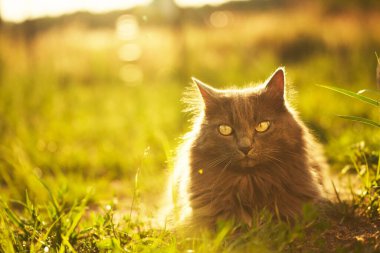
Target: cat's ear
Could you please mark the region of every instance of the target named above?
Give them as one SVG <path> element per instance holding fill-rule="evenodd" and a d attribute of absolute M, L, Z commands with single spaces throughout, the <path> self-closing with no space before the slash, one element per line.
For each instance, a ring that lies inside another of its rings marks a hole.
<path fill-rule="evenodd" d="M 281 67 L 276 70 L 266 82 L 265 91 L 272 95 L 274 97 L 279 99 L 284 100 L 285 84 L 285 67 Z"/>
<path fill-rule="evenodd" d="M 192 78 L 192 79 L 194 83 L 197 87 L 202 97 L 205 104 L 208 105 L 215 102 L 215 101 L 217 97 L 217 92 L 215 89 L 199 80 L 193 77 Z"/>

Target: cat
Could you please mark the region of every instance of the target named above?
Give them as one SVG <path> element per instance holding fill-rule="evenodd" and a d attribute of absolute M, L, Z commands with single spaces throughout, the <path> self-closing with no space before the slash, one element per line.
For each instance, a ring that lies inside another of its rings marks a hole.
<path fill-rule="evenodd" d="M 179 148 L 169 189 L 173 203 L 171 218 L 172 223 L 189 225 L 195 227 L 214 227 L 220 219 L 251 225 L 254 215 L 265 209 L 280 219 L 291 220 L 299 216 L 305 203 L 316 203 L 324 199 L 323 174 L 328 168 L 320 145 L 316 141 L 287 100 L 285 84 L 285 68 L 278 68 L 264 83 L 254 87 L 222 90 L 214 88 L 194 78 L 193 79 L 198 96 L 191 95 L 187 100 L 190 110 L 195 115 L 192 129 L 184 138 L 184 144 Z"/>

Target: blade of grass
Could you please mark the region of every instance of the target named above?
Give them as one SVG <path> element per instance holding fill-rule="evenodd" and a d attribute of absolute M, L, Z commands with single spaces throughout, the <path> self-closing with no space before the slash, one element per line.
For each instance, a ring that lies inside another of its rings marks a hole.
<path fill-rule="evenodd" d="M 366 118 L 355 116 L 342 115 L 338 115 L 339 117 L 350 120 L 358 122 L 369 125 L 374 126 L 380 128 L 380 124 L 372 120 Z"/>
<path fill-rule="evenodd" d="M 72 224 L 71 225 L 66 232 L 65 235 L 62 235 L 62 241 L 63 239 L 59 252 L 65 252 L 65 247 L 63 246 L 67 246 L 72 252 L 76 252 L 75 251 L 69 241 L 69 240 L 75 229 L 79 224 L 82 218 L 85 213 L 87 204 L 90 197 L 91 191 L 89 191 L 86 195 L 81 201 L 80 205 L 78 207 L 75 203 L 71 210 L 72 212 L 75 208 L 79 208 L 79 210 L 72 220 Z"/>
<path fill-rule="evenodd" d="M 319 86 L 345 95 L 356 99 L 367 103 L 377 107 L 380 107 L 380 102 L 370 98 L 356 93 L 348 90 L 331 86 L 323 85 L 317 85 Z"/>
<path fill-rule="evenodd" d="M 365 174 L 366 176 L 365 181 L 367 189 L 369 189 L 371 185 L 370 177 L 369 166 L 365 153 L 364 152 L 361 154 L 365 162 L 365 166 L 366 170 Z"/>
<path fill-rule="evenodd" d="M 356 171 L 358 176 L 360 177 L 361 183 L 364 185 L 365 184 L 363 176 L 360 171 L 360 167 L 356 160 L 355 161 L 354 155 L 351 155 L 350 157 Z"/>
<path fill-rule="evenodd" d="M 65 236 L 68 238 L 70 238 L 71 234 L 73 233 L 75 229 L 78 225 L 86 210 L 86 206 L 88 199 L 87 201 L 87 197 L 81 201 L 81 203 L 79 207 L 79 211 L 74 217 L 72 221 L 72 223 L 68 230 L 66 232 Z M 73 210 L 75 207 L 74 205 Z"/>
<path fill-rule="evenodd" d="M 135 175 L 134 188 L 132 202 L 130 209 L 130 213 L 129 216 L 130 220 L 132 220 L 132 216 L 135 203 L 137 200 L 139 193 L 138 189 L 139 185 L 138 182 L 139 184 L 139 178 L 140 168 L 138 168 Z"/>
<path fill-rule="evenodd" d="M 46 231 L 42 237 L 42 238 L 37 239 L 37 242 L 36 247 L 37 251 L 40 251 L 47 241 L 48 238 L 51 233 L 52 230 L 58 222 L 62 220 L 63 215 L 62 215 L 52 223 Z"/>
<path fill-rule="evenodd" d="M 377 95 L 380 94 L 380 90 L 367 89 L 363 89 L 359 91 L 358 90 L 357 94 L 372 93 Z M 376 94 L 377 93 L 379 94 Z"/>
<path fill-rule="evenodd" d="M 377 64 L 378 62 L 377 67 L 376 74 L 377 84 L 377 88 L 380 89 L 380 59 L 376 52 L 375 53 L 377 60 Z"/>
<path fill-rule="evenodd" d="M 377 168 L 375 181 L 376 179 L 377 181 L 380 177 L 380 153 L 379 151 L 379 156 Z"/>
<path fill-rule="evenodd" d="M 15 225 L 21 229 L 22 229 L 25 234 L 28 234 L 28 232 L 25 226 L 17 216 L 6 204 L 7 203 L 2 203 L 3 207 L 3 209 L 5 212 L 5 213 L 11 222 Z"/>
<path fill-rule="evenodd" d="M 342 202 L 339 194 L 337 190 L 333 180 L 331 180 L 332 185 L 336 196 L 339 204 L 342 204 Z"/>
<path fill-rule="evenodd" d="M 47 191 L 52 204 L 53 204 L 54 210 L 55 208 L 56 215 L 57 217 L 61 216 L 61 209 L 59 207 L 58 201 L 56 199 L 53 194 L 51 190 L 41 178 L 39 181 Z"/>
<path fill-rule="evenodd" d="M 8 223 L 7 225 L 4 216 L 4 215 L 0 210 L 0 238 L 2 239 L 0 242 L 0 251 L 3 250 L 6 252 L 14 253 L 15 252 L 14 247 L 12 242 L 16 241 L 13 235 L 9 230 Z"/>
<path fill-rule="evenodd" d="M 69 241 L 68 237 L 62 235 L 62 241 L 63 241 L 60 248 L 59 253 L 63 253 L 66 252 L 65 246 L 69 249 L 69 253 L 70 252 L 76 253 L 77 252 L 74 248 Z"/>

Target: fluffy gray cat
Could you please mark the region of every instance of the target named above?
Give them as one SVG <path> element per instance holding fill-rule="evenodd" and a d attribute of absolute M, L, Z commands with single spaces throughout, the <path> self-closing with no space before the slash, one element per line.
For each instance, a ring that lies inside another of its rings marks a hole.
<path fill-rule="evenodd" d="M 285 91 L 285 70 L 279 67 L 266 82 L 260 85 L 243 89 L 218 90 L 193 78 L 198 95 L 188 98 L 189 107 L 195 115 L 192 131 L 187 134 L 183 144 L 179 150 L 174 170 L 169 187 L 172 201 L 171 221 L 175 224 L 185 224 L 197 227 L 212 227 L 220 220 L 229 220 L 250 225 L 255 214 L 264 209 L 281 219 L 293 219 L 300 215 L 304 203 L 315 203 L 323 199 L 322 176 L 327 167 L 321 148 L 286 100 Z"/>

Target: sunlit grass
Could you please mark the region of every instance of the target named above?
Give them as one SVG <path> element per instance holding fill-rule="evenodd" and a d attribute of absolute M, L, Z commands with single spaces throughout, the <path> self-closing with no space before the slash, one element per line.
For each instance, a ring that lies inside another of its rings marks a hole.
<path fill-rule="evenodd" d="M 276 11 L 251 15 L 238 15 L 230 12 L 231 22 L 224 29 L 187 23 L 182 29 L 173 31 L 168 27 L 142 26 L 137 41 L 142 49 L 141 59 L 127 64 L 133 64 L 143 73 L 142 79 L 134 82 L 124 82 L 120 73 L 125 63 L 119 57 L 119 50 L 123 43 L 112 29 L 90 30 L 81 26 L 72 25 L 47 31 L 30 41 L 8 35 L 0 37 L 1 46 L 0 123 L 0 252 L 19 252 L 27 249 L 31 252 L 72 250 L 78 252 L 137 251 L 180 252 L 264 252 L 293 251 L 302 248 L 305 243 L 304 238 L 312 238 L 311 243 L 324 245 L 318 235 L 327 228 L 325 223 L 314 222 L 315 213 L 307 208 L 305 220 L 294 226 L 273 222 L 266 216 L 251 230 L 234 238 L 236 228 L 225 225 L 215 234 L 182 237 L 173 232 L 150 227 L 150 221 L 157 211 L 171 167 L 171 161 L 181 136 L 189 127 L 180 99 L 192 75 L 218 87 L 231 85 L 244 86 L 251 82 L 263 81 L 276 67 L 286 65 L 288 82 L 298 91 L 294 99 L 302 117 L 325 145 L 327 156 L 336 173 L 349 164 L 346 173 L 356 170 L 364 181 L 360 189 L 367 190 L 366 198 L 356 199 L 357 207 L 340 205 L 344 218 L 358 209 L 379 206 L 368 192 L 372 184 L 378 184 L 379 163 L 375 156 L 380 138 L 378 130 L 339 119 L 336 114 L 356 115 L 376 119 L 379 113 L 363 104 L 353 104 L 351 100 L 321 88 L 316 85 L 332 85 L 354 90 L 374 88 L 376 63 L 373 53 L 380 44 L 376 15 L 369 16 L 367 29 L 362 29 L 362 23 L 356 21 L 357 15 L 326 17 L 314 10 L 312 16 L 297 9 L 287 12 Z M 350 148 L 362 140 L 366 142 L 365 149 Z M 377 216 L 372 209 L 363 215 Z M 308 229 L 315 231 L 315 235 L 308 233 Z M 292 20 L 286 26 L 283 20 Z"/>

